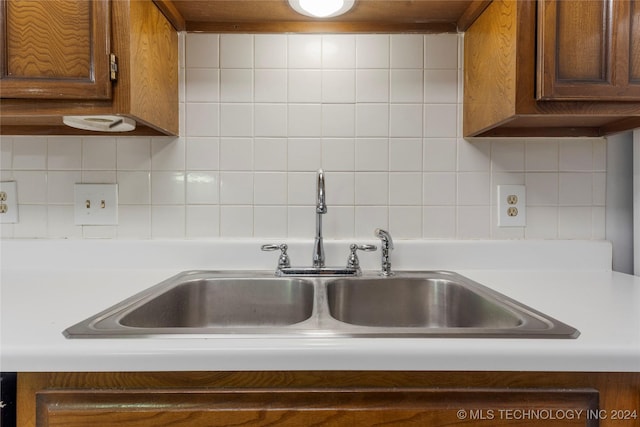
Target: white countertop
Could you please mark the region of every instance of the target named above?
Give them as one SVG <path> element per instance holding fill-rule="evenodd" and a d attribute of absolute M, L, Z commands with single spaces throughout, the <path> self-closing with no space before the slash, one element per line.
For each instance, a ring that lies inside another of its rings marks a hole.
<path fill-rule="evenodd" d="M 216 336 L 209 338 L 96 339 L 67 339 L 61 334 L 64 329 L 108 307 L 181 271 L 195 269 L 224 269 L 267 270 L 275 266 L 277 256 L 259 252 L 259 241 L 22 241 L 5 240 L 0 243 L 1 283 L 1 302 L 0 371 L 181 371 L 276 370 L 448 370 L 600 371 L 640 372 L 640 278 L 611 271 L 611 247 L 607 242 L 577 241 L 398 241 L 393 256 L 394 267 L 400 270 L 452 270 L 576 328 L 582 333 L 577 339 L 341 338 L 265 338 L 241 336 Z M 331 241 L 325 243 L 329 264 L 343 264 L 349 242 Z M 288 242 L 293 263 L 311 253 L 311 242 Z M 362 254 L 361 261 L 364 269 L 375 269 L 379 261 L 377 254 Z"/>

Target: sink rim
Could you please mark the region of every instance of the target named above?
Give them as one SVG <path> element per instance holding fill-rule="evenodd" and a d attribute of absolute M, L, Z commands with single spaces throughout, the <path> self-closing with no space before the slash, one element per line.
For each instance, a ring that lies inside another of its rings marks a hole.
<path fill-rule="evenodd" d="M 442 270 L 414 271 L 397 271 L 392 279 L 413 278 L 444 278 L 459 283 L 484 297 L 495 300 L 524 321 L 520 326 L 509 328 L 463 327 L 411 327 L 363 326 L 342 322 L 331 316 L 327 299 L 327 289 L 330 283 L 338 281 L 386 280 L 375 272 L 364 272 L 362 276 L 349 278 L 301 276 L 289 277 L 276 277 L 272 271 L 187 270 L 177 274 L 126 299 L 64 330 L 63 335 L 68 338 L 226 338 L 234 337 L 255 338 L 275 337 L 280 338 L 307 337 L 330 338 L 490 338 L 528 338 L 575 339 L 581 334 L 577 329 L 455 272 Z M 204 327 L 138 328 L 121 325 L 119 320 L 140 305 L 187 281 L 205 277 L 211 279 L 270 279 L 276 281 L 299 281 L 312 284 L 314 291 L 312 313 L 308 319 L 294 324 L 278 326 Z"/>

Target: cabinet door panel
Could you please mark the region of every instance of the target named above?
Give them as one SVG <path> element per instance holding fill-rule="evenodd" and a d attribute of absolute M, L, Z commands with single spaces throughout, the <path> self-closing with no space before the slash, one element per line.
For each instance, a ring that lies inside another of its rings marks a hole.
<path fill-rule="evenodd" d="M 373 425 L 431 427 L 462 425 L 466 427 L 485 426 L 565 427 L 580 426 L 589 427 L 597 425 L 597 419 L 587 414 L 597 413 L 599 397 L 597 390 L 589 389 L 444 388 L 395 388 L 391 389 L 237 389 L 215 390 L 182 389 L 160 390 L 52 390 L 37 393 L 37 426 L 42 427 L 115 427 L 161 425 L 170 426 L 208 427 L 238 425 L 247 426 L 260 426 L 273 425 L 294 427 L 314 425 L 347 426 L 369 426 Z"/>
<path fill-rule="evenodd" d="M 630 47 L 629 51 L 630 59 L 630 66 L 629 75 L 630 83 L 637 85 L 640 85 L 640 1 L 635 1 L 631 2 L 630 8 L 631 24 L 629 33 L 630 41 Z"/>
<path fill-rule="evenodd" d="M 585 2 L 561 1 L 556 4 L 556 39 L 555 53 L 557 64 L 556 79 L 562 82 L 584 81 L 602 84 L 608 84 L 609 79 L 610 63 L 609 53 L 611 44 L 611 28 L 609 24 L 609 1 L 589 1 Z"/>
<path fill-rule="evenodd" d="M 640 100 L 640 85 L 634 84 L 633 74 L 639 71 L 637 51 L 640 37 L 639 32 L 636 0 L 544 0 L 539 2 L 538 21 L 537 100 Z"/>
<path fill-rule="evenodd" d="M 109 99 L 111 95 L 111 83 L 109 73 L 110 33 L 110 12 L 108 0 L 5 0 L 0 8 L 0 19 L 4 27 L 0 39 L 4 54 L 0 60 L 1 73 L 0 80 L 0 91 L 2 98 L 81 99 Z"/>

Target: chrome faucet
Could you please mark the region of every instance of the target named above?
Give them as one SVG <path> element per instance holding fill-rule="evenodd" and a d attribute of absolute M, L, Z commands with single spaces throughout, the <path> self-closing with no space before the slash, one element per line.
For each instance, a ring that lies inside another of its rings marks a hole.
<path fill-rule="evenodd" d="M 350 253 L 348 258 L 346 267 L 325 267 L 325 255 L 323 242 L 322 223 L 322 215 L 327 214 L 327 207 L 325 189 L 324 172 L 320 168 L 317 173 L 316 204 L 316 229 L 313 250 L 312 267 L 292 267 L 287 252 L 288 246 L 285 244 L 268 244 L 260 246 L 263 251 L 273 251 L 280 250 L 280 255 L 276 272 L 276 276 L 358 276 L 362 274 L 357 253 L 358 250 L 363 251 L 375 251 L 377 246 L 366 244 L 362 245 L 354 244 L 350 245 Z M 385 232 L 388 237 L 389 243 L 392 238 Z M 387 260 L 388 258 L 388 245 L 387 247 Z M 390 272 L 390 262 L 388 268 Z"/>
<path fill-rule="evenodd" d="M 394 250 L 393 241 L 389 232 L 382 229 L 376 229 L 374 233 L 377 238 L 381 239 L 381 268 L 380 275 L 385 276 L 390 276 L 394 274 L 391 270 L 390 250 Z"/>
<path fill-rule="evenodd" d="M 322 226 L 322 215 L 327 213 L 327 207 L 325 197 L 325 190 L 324 173 L 322 169 L 319 169 L 317 175 L 316 202 L 316 228 L 313 252 L 312 264 L 314 268 L 321 268 L 325 266 L 325 256 L 323 243 Z"/>

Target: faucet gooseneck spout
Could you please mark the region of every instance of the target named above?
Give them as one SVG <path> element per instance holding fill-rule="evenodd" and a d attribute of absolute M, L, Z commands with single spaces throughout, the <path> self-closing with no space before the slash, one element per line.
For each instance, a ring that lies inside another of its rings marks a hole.
<path fill-rule="evenodd" d="M 316 204 L 316 230 L 313 251 L 312 267 L 321 268 L 325 266 L 325 257 L 323 244 L 322 225 L 322 215 L 328 212 L 325 197 L 325 190 L 324 173 L 322 169 L 319 169 L 317 175 Z"/>
<path fill-rule="evenodd" d="M 316 225 L 311 267 L 292 267 L 287 252 L 288 246 L 285 244 L 272 244 L 262 245 L 261 250 L 266 251 L 281 250 L 276 271 L 276 276 L 360 276 L 362 272 L 357 254 L 357 250 L 364 251 L 375 251 L 377 246 L 368 244 L 352 244 L 350 247 L 350 253 L 348 258 L 346 267 L 325 267 L 325 255 L 323 241 L 322 220 L 322 216 L 327 213 L 327 208 L 325 188 L 324 171 L 320 168 L 317 172 L 316 203 L 315 211 L 316 217 Z M 388 254 L 389 248 L 393 246 L 390 235 L 383 231 L 379 233 L 385 233 L 386 240 L 383 240 L 387 252 L 383 259 L 388 261 Z M 386 267 L 383 261 L 383 266 L 388 272 L 390 276 L 390 262 L 387 262 Z"/>

